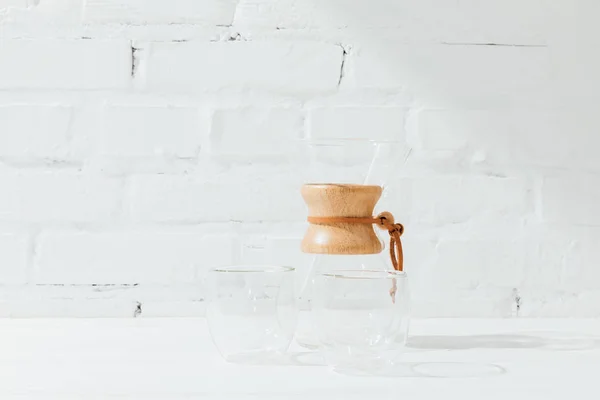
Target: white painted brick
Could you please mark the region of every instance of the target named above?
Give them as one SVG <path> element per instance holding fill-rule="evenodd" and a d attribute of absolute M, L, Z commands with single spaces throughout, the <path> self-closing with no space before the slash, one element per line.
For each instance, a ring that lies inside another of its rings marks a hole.
<path fill-rule="evenodd" d="M 32 2 L 32 0 L 0 0 L 0 10 L 19 7 L 20 8 L 27 8 Z"/>
<path fill-rule="evenodd" d="M 356 0 L 350 3 L 346 0 L 332 0 L 325 2 L 318 0 L 241 0 L 237 11 L 234 25 L 242 27 L 294 28 L 397 28 L 393 38 L 413 41 L 527 44 L 545 42 L 553 25 L 564 12 L 551 7 L 543 0 L 529 1 L 525 3 L 515 0 L 482 4 L 476 0 L 453 2 L 441 0 L 425 0 L 415 3 L 408 0 Z M 362 35 L 370 35 L 375 39 L 376 33 L 366 32 Z"/>
<path fill-rule="evenodd" d="M 345 138 L 381 140 L 404 140 L 404 131 L 405 109 L 397 107 L 360 107 L 332 107 L 311 109 L 309 115 L 309 133 L 312 138 Z"/>
<path fill-rule="evenodd" d="M 64 158 L 68 151 L 69 126 L 71 115 L 71 107 L 47 105 L 9 105 L 0 107 L 0 156 L 27 158 L 27 157 L 40 158 Z"/>
<path fill-rule="evenodd" d="M 136 220 L 165 222 L 169 221 L 190 222 L 213 221 L 227 221 L 232 220 L 248 222 L 253 221 L 297 221 L 305 218 L 305 208 L 299 192 L 299 185 L 295 182 L 266 180 L 258 179 L 226 183 L 209 182 L 193 177 L 162 175 L 164 176 L 139 176 L 132 179 L 130 210 L 132 217 Z"/>
<path fill-rule="evenodd" d="M 87 0 L 85 6 L 85 22 L 114 22 L 130 24 L 151 24 L 155 23 L 184 24 L 196 23 L 218 25 L 231 25 L 236 8 L 237 0 L 172 0 L 167 2 L 142 0 Z"/>
<path fill-rule="evenodd" d="M 274 158 L 284 158 L 292 152 L 297 150 L 297 144 L 303 133 L 304 116 L 301 110 L 289 108 L 244 108 L 240 109 L 216 110 L 213 116 L 210 138 L 211 148 L 211 154 L 239 161 L 260 156 Z"/>
<path fill-rule="evenodd" d="M 575 2 L 565 2 L 562 6 L 560 23 L 554 27 L 551 45 L 553 58 L 552 63 L 555 72 L 554 83 L 562 97 L 567 100 L 567 105 L 575 103 L 586 103 L 590 101 L 597 103 L 598 92 L 600 88 L 600 82 L 596 77 L 596 73 L 600 67 L 600 54 L 595 51 L 585 51 L 590 46 L 594 46 L 594 39 L 597 35 L 597 27 L 594 16 L 600 11 L 599 3 L 588 0 L 579 0 Z"/>
<path fill-rule="evenodd" d="M 77 222 L 106 221 L 111 219 L 118 210 L 121 193 L 121 182 L 116 179 L 112 179 L 75 172 L 40 172 L 29 171 L 14 173 L 0 173 L 0 186 L 3 194 L 0 198 L 0 220 L 24 222 Z"/>
<path fill-rule="evenodd" d="M 86 162 L 86 170 L 95 173 L 99 173 L 114 177 L 126 177 L 135 174 L 187 174 L 196 170 L 198 166 L 198 161 L 194 158 L 162 157 L 149 157 L 145 156 L 137 157 L 129 156 L 123 157 L 104 156 L 100 157 L 93 157 Z"/>
<path fill-rule="evenodd" d="M 422 178 L 413 180 L 411 189 L 412 203 L 410 216 L 419 222 L 437 225 L 461 223 L 466 222 L 476 217 L 488 219 L 492 221 L 509 217 L 519 217 L 533 212 L 533 198 L 532 187 L 529 181 L 521 178 L 470 177 Z"/>
<path fill-rule="evenodd" d="M 586 290 L 598 290 L 600 286 L 600 254 L 597 247 L 600 242 L 600 228 L 583 226 L 565 228 L 563 224 L 557 224 L 551 227 L 547 227 L 548 231 L 558 231 L 558 235 L 544 241 L 555 248 L 561 249 L 558 253 L 554 251 L 555 258 L 560 262 L 560 267 L 557 271 L 558 282 L 551 285 L 536 285 L 538 289 L 557 288 L 566 292 L 577 293 Z M 549 273 L 543 264 L 538 267 L 538 275 L 542 277 Z"/>
<path fill-rule="evenodd" d="M 515 159 L 514 142 L 519 132 L 525 139 L 530 133 L 528 128 L 519 124 L 520 120 L 507 112 L 496 110 L 423 110 L 412 114 L 408 125 L 408 137 L 415 151 L 412 161 L 418 163 L 416 169 L 420 174 L 427 169 L 422 166 L 433 168 L 436 174 L 455 174 L 465 173 L 470 169 L 503 176 L 513 169 L 513 165 L 518 161 Z"/>
<path fill-rule="evenodd" d="M 575 318 L 579 317 L 598 318 L 598 310 L 596 306 L 600 300 L 600 292 L 596 290 L 594 291 L 579 291 L 576 293 L 559 290 L 540 290 L 529 294 L 527 299 L 527 303 L 523 304 L 520 315 L 527 318 Z M 562 350 L 570 347 L 566 342 L 557 341 L 556 347 Z M 575 348 L 579 347 L 576 344 Z"/>
<path fill-rule="evenodd" d="M 572 173 L 564 176 L 550 177 L 544 179 L 542 190 L 542 204 L 543 216 L 545 221 L 563 224 L 572 225 L 600 226 L 600 214 L 598 211 L 598 204 L 600 204 L 600 177 L 595 175 L 578 173 Z"/>
<path fill-rule="evenodd" d="M 529 240 L 529 250 L 527 255 L 524 259 L 523 282 L 517 287 L 525 302 L 531 302 L 532 298 L 536 296 L 538 291 L 553 292 L 568 290 L 577 280 L 576 276 L 581 277 L 585 267 L 581 263 L 578 257 L 580 253 L 580 244 L 583 238 L 588 235 L 588 232 L 583 232 L 579 229 L 564 230 L 557 226 L 542 223 L 538 224 L 528 224 L 526 233 L 519 235 L 517 229 L 512 230 L 510 237 L 517 240 Z M 507 235 L 511 231 L 511 227 L 498 227 L 497 229 Z M 522 310 L 532 310 L 529 305 Z M 592 275 L 587 275 L 588 280 Z"/>
<path fill-rule="evenodd" d="M 35 278 L 37 283 L 90 284 L 168 284 L 180 282 L 192 282 L 196 280 L 196 269 L 222 265 L 230 263 L 231 251 L 231 244 L 228 237 L 207 237 L 202 234 L 171 231 L 112 232 L 92 233 L 66 232 L 48 232 L 39 238 L 38 253 Z"/>
<path fill-rule="evenodd" d="M 537 47 L 483 46 L 461 45 L 427 45 L 405 44 L 390 41 L 374 42 L 355 49 L 348 63 L 349 73 L 348 78 L 353 80 L 354 87 L 388 90 L 402 90 L 413 96 L 418 104 L 433 107 L 455 107 L 460 104 L 480 108 L 484 105 L 508 105 L 515 101 L 525 102 L 528 97 L 540 93 L 550 85 L 552 73 L 548 48 Z"/>
<path fill-rule="evenodd" d="M 50 1 L 32 0 L 14 0 L 15 7 L 9 7 L 8 11 L 9 15 L 5 22 L 5 27 L 8 34 L 19 33 L 25 37 L 33 36 L 44 37 L 49 31 L 46 29 L 51 27 L 55 28 L 59 26 L 76 25 L 81 23 L 82 8 L 84 0 L 54 0 Z M 2 6 L 0 1 L 0 11 Z"/>
<path fill-rule="evenodd" d="M 598 169 L 600 165 L 595 150 L 600 144 L 600 137 L 594 134 L 600 127 L 594 112 L 587 111 L 507 110 L 423 110 L 416 114 L 417 123 L 413 127 L 412 136 L 418 138 L 413 145 L 428 151 L 449 151 L 454 155 L 471 159 L 476 154 L 485 157 L 486 161 L 493 164 L 542 166 L 543 167 L 560 167 L 568 165 L 589 169 Z"/>
<path fill-rule="evenodd" d="M 104 318 L 108 317 L 119 318 L 145 317 L 204 316 L 204 300 L 206 296 L 205 289 L 196 281 L 190 283 L 178 284 L 116 284 L 39 284 L 23 286 L 4 286 L 0 300 L 0 316 L 20 318 L 58 318 L 73 317 Z M 137 313 L 138 304 L 141 304 L 142 314 Z"/>
<path fill-rule="evenodd" d="M 289 94 L 311 94 L 331 92 L 337 88 L 342 60 L 342 47 L 334 45 L 316 42 L 284 42 L 280 41 L 262 42 L 245 41 L 204 43 L 190 41 L 183 43 L 150 43 L 143 53 L 140 62 L 140 73 L 144 75 L 146 86 L 150 89 L 173 91 L 211 91 L 244 89 Z"/>
<path fill-rule="evenodd" d="M 596 134 L 600 128 L 596 111 L 577 110 L 573 111 L 554 110 L 546 111 L 522 110 L 513 114 L 515 118 L 505 117 L 510 123 L 511 153 L 512 161 L 519 164 L 546 167 L 556 167 L 563 168 L 567 166 L 571 168 L 579 168 L 583 170 L 600 170 L 600 160 L 597 156 L 596 150 L 600 144 L 600 136 Z M 500 121 L 493 121 L 499 125 Z"/>
<path fill-rule="evenodd" d="M 0 284 L 23 284 L 27 282 L 28 278 L 28 262 L 30 246 L 27 236 L 23 234 L 5 233 L 0 233 Z"/>
<path fill-rule="evenodd" d="M 116 106 L 105 109 L 103 129 L 101 136 L 101 151 L 103 155 L 127 157 L 152 156 L 158 157 L 163 156 L 190 158 L 197 155 L 202 138 L 207 135 L 208 121 L 202 119 L 199 110 L 195 108 L 175 107 Z"/>
<path fill-rule="evenodd" d="M 530 234 L 531 241 L 528 253 L 524 259 L 523 281 L 517 287 L 522 297 L 529 298 L 538 290 L 561 290 L 567 288 L 570 282 L 574 281 L 568 277 L 572 274 L 580 275 L 583 269 L 580 265 L 576 265 L 567 260 L 573 260 L 575 254 L 579 254 L 576 250 L 577 239 L 574 237 L 564 236 L 560 238 L 551 237 L 546 233 L 553 229 L 545 226 L 546 231 L 539 234 Z M 506 235 L 511 231 L 504 229 L 501 229 Z M 515 238 L 519 236 L 512 234 L 510 237 Z"/>
<path fill-rule="evenodd" d="M 512 289 L 520 284 L 523 279 L 523 274 L 531 247 L 531 243 L 512 241 L 508 238 L 502 241 L 487 241 L 474 239 L 461 241 L 455 240 L 442 240 L 436 247 L 437 260 L 433 267 L 433 273 L 435 277 L 431 285 L 432 291 L 443 287 L 449 289 L 463 289 L 472 288 L 482 285 L 489 285 L 506 289 L 507 296 Z"/>
<path fill-rule="evenodd" d="M 505 115 L 500 112 L 483 110 L 450 110 L 424 110 L 416 113 L 417 124 L 415 133 L 418 138 L 418 147 L 427 150 L 460 150 L 468 147 L 474 143 L 479 146 L 478 140 L 485 145 L 491 139 L 497 136 L 499 143 L 505 142 L 500 152 L 507 153 L 510 133 L 505 125 L 497 126 L 505 120 L 499 116 Z"/>
<path fill-rule="evenodd" d="M 100 89 L 125 88 L 129 86 L 131 78 L 131 49 L 130 42 L 125 40 L 92 40 L 26 39 L 7 39 L 0 41 L 0 59 L 4 60 L 0 65 L 0 89 L 49 89 L 53 88 L 66 89 Z"/>
<path fill-rule="evenodd" d="M 85 171 L 117 176 L 129 175 L 136 173 L 186 173 L 197 167 L 198 162 L 197 158 L 202 141 L 207 137 L 210 124 L 208 111 L 191 106 L 166 106 L 164 102 L 157 104 L 153 101 L 147 102 L 147 97 L 120 102 L 111 100 L 111 105 L 105 106 L 94 103 L 77 108 L 73 118 L 72 129 L 73 133 L 70 147 L 74 160 L 85 160 Z"/>

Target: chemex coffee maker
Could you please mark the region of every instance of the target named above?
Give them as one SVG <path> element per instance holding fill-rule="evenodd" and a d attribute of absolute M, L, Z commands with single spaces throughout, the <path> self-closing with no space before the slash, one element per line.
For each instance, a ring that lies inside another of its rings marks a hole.
<path fill-rule="evenodd" d="M 379 141 L 363 139 L 314 140 L 308 139 L 306 143 L 307 175 L 300 191 L 308 210 L 308 225 L 301 243 L 302 252 L 315 255 L 300 288 L 298 303 L 300 310 L 300 317 L 295 339 L 302 345 L 309 348 L 318 347 L 320 342 L 314 325 L 315 276 L 330 273 L 334 276 L 336 271 L 379 272 L 391 271 L 404 272 L 401 237 L 404 232 L 404 226 L 396 221 L 390 210 L 377 211 L 379 200 L 385 196 L 391 178 L 398 175 L 398 170 L 408 157 L 408 149 L 403 143 L 392 141 Z M 395 302 L 398 296 L 409 296 L 400 292 L 395 279 L 391 279 L 389 290 L 390 301 Z M 407 290 L 404 284 L 402 290 Z"/>

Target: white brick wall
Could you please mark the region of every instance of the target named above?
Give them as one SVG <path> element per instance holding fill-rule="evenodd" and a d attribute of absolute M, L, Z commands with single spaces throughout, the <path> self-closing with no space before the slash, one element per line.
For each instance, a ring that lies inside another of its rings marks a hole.
<path fill-rule="evenodd" d="M 130 212 L 134 220 L 156 222 L 196 222 L 233 221 L 259 222 L 298 221 L 304 213 L 303 203 L 299 195 L 298 180 L 288 181 L 280 179 L 269 179 L 265 181 L 257 176 L 253 179 L 245 179 L 241 177 L 235 182 L 208 182 L 194 177 L 161 175 L 162 176 L 139 176 L 132 179 L 130 194 Z"/>
<path fill-rule="evenodd" d="M 143 49 L 140 67 L 144 85 L 150 89 L 169 92 L 213 92 L 223 90 L 265 91 L 277 94 L 299 94 L 310 95 L 333 92 L 338 85 L 342 48 L 333 44 L 326 43 L 267 41 L 263 42 L 241 41 L 210 43 L 199 43 L 194 41 L 185 43 L 159 42 L 140 45 Z"/>
<path fill-rule="evenodd" d="M 291 153 L 295 150 L 295 144 L 303 137 L 304 119 L 304 114 L 301 109 L 291 108 L 271 108 L 267 109 L 249 108 L 237 109 L 217 110 L 213 115 L 210 139 L 210 153 L 217 157 L 234 161 L 241 161 L 259 158 L 278 158 Z"/>
<path fill-rule="evenodd" d="M 2 124 L 0 130 L 0 157 L 31 158 L 48 158 L 59 159 L 66 156 L 68 151 L 69 131 L 69 126 L 71 118 L 71 108 L 58 105 L 48 105 L 23 104 L 19 105 L 8 105 L 0 106 L 0 120 Z"/>
<path fill-rule="evenodd" d="M 231 264 L 231 244 L 227 236 L 219 238 L 191 232 L 147 231 L 142 232 L 47 232 L 39 238 L 34 282 L 46 284 L 155 284 L 164 285 L 193 282 L 198 276 L 196 269 Z"/>
<path fill-rule="evenodd" d="M 127 88 L 130 83 L 131 57 L 131 47 L 128 41 L 122 40 L 102 40 L 13 39 L 0 42 L 0 59 L 9 61 L 0 62 L 0 89 L 69 89 L 73 90 L 90 89 L 116 89 Z"/>
<path fill-rule="evenodd" d="M 492 224 L 496 221 L 509 217 L 519 217 L 533 212 L 534 202 L 531 184 L 524 179 L 514 178 L 480 177 L 461 177 L 431 178 L 423 177 L 412 181 L 410 185 L 413 202 L 410 211 L 410 218 L 416 222 L 437 226 L 449 224 L 466 223 L 477 218 L 484 218 Z M 405 187 L 409 185 L 408 181 L 404 183 Z M 475 192 L 478 196 L 472 196 Z"/>
<path fill-rule="evenodd" d="M 352 85 L 358 88 L 374 88 L 387 91 L 405 91 L 411 95 L 417 103 L 430 107 L 444 108 L 460 106 L 474 108 L 498 106 L 508 106 L 512 103 L 536 104 L 552 82 L 552 66 L 549 49 L 545 47 L 492 46 L 463 44 L 406 44 L 401 42 L 388 40 L 356 45 L 354 57 L 349 64 L 353 73 L 351 77 Z"/>
<path fill-rule="evenodd" d="M 411 132 L 414 136 L 414 146 L 427 151 L 449 151 L 451 155 L 460 154 L 467 157 L 477 151 L 485 153 L 488 160 L 508 167 L 509 165 L 551 167 L 561 168 L 566 166 L 597 170 L 600 165 L 600 160 L 593 155 L 600 142 L 600 137 L 592 133 L 599 129 L 595 112 L 588 110 L 541 110 L 531 109 L 521 110 L 491 109 L 493 110 L 425 110 L 415 113 L 414 119 L 416 123 Z"/>
<path fill-rule="evenodd" d="M 549 29 L 559 16 L 555 9 L 543 0 L 522 2 L 515 0 L 482 3 L 476 0 L 456 2 L 435 0 L 422 0 L 416 4 L 409 0 L 354 0 L 349 8 L 347 0 L 329 0 L 326 5 L 320 0 L 241 0 L 236 15 L 236 24 L 244 26 L 297 29 L 307 28 L 320 29 L 336 28 L 367 29 L 380 29 L 393 28 L 396 38 L 414 41 L 455 42 L 502 42 L 506 43 L 521 42 L 530 43 L 545 42 Z"/>
<path fill-rule="evenodd" d="M 600 201 L 600 185 L 597 184 L 597 176 L 588 174 L 577 174 L 577 176 L 565 176 L 549 177 L 544 180 L 542 188 L 543 216 L 545 221 L 561 224 L 570 225 L 575 225 L 596 226 L 600 225 L 600 216 L 596 210 Z"/>
<path fill-rule="evenodd" d="M 28 282 L 29 273 L 28 268 L 28 260 L 30 248 L 29 240 L 26 234 L 12 233 L 0 233 L 0 281 L 2 285 L 25 284 Z"/>
<path fill-rule="evenodd" d="M 202 24 L 225 25 L 231 24 L 236 7 L 236 0 L 172 0 L 167 2 L 136 0 L 86 0 L 84 12 L 86 22 L 97 22 L 139 24 L 191 24 L 195 23 Z"/>
<path fill-rule="evenodd" d="M 309 128 L 309 133 L 312 138 L 354 138 L 359 139 L 368 137 L 374 140 L 398 140 L 404 138 L 404 119 L 406 110 L 399 107 L 357 107 L 339 107 L 317 108 L 310 111 Z"/>
<path fill-rule="evenodd" d="M 115 106 L 106 108 L 101 118 L 103 125 L 99 150 L 102 155 L 122 157 L 168 157 L 193 158 L 199 153 L 202 136 L 206 134 L 208 127 L 197 108 L 189 107 L 151 107 L 129 106 Z"/>
<path fill-rule="evenodd" d="M 0 197 L 0 221 L 30 223 L 72 223 L 107 222 L 114 218 L 118 212 L 122 195 L 122 184 L 120 180 L 101 176 L 89 175 L 81 172 L 61 171 L 33 171 L 26 170 L 17 172 L 9 172 L 0 174 L 0 185 L 4 194 Z"/>
<path fill-rule="evenodd" d="M 295 265 L 304 276 L 310 257 L 298 251 L 306 212 L 298 190 L 308 169 L 299 162 L 297 140 L 304 137 L 396 139 L 402 143 L 399 160 L 410 154 L 405 165 L 392 173 L 391 186 L 381 204 L 406 224 L 405 250 L 416 316 L 513 316 L 516 292 L 521 299 L 520 316 L 599 316 L 600 162 L 598 54 L 596 48 L 598 4 L 588 1 L 373 0 L 0 0 L 0 289 L 1 316 L 134 316 L 139 303 L 147 316 L 201 315 L 206 292 L 201 280 L 209 266 L 241 262 L 274 262 Z M 323 154 L 328 162 L 339 161 L 339 154 Z"/>

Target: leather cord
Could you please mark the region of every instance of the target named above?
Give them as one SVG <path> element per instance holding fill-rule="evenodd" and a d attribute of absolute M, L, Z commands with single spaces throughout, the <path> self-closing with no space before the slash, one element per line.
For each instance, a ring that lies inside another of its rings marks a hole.
<path fill-rule="evenodd" d="M 399 223 L 395 223 L 393 215 L 388 212 L 383 212 L 375 217 L 319 217 L 309 216 L 307 219 L 309 223 L 316 224 L 348 223 L 363 224 L 373 224 L 378 226 L 379 228 L 387 230 L 390 236 L 390 257 L 395 270 L 399 271 L 403 271 L 403 252 L 401 240 L 401 237 L 404 232 L 404 226 Z"/>

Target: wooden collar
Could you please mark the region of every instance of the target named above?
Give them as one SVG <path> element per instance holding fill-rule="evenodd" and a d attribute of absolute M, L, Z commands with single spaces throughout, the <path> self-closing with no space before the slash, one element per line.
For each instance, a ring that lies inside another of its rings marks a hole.
<path fill-rule="evenodd" d="M 387 230 L 390 236 L 390 257 L 395 270 L 399 271 L 403 271 L 403 252 L 401 240 L 400 238 L 404 232 L 404 227 L 401 223 L 396 223 L 392 214 L 388 212 L 383 212 L 375 217 L 319 217 L 309 216 L 307 219 L 309 223 L 316 224 L 348 223 L 363 224 L 372 224 L 376 225 L 381 229 Z"/>

